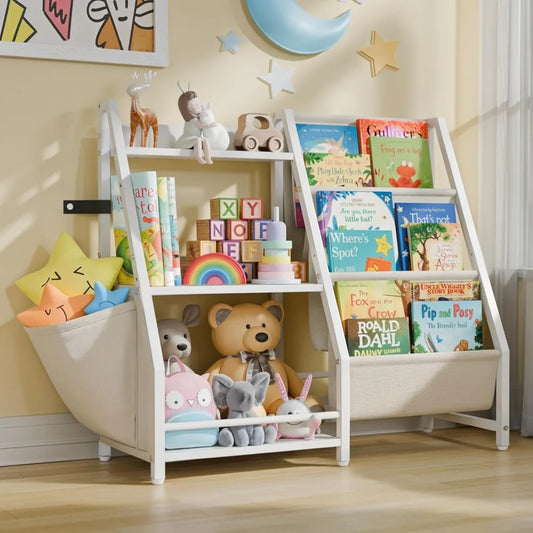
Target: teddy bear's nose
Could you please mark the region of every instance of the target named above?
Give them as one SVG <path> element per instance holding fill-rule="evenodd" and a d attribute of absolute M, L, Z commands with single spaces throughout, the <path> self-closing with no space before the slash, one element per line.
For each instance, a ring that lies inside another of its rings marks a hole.
<path fill-rule="evenodd" d="M 187 344 L 182 343 L 177 345 L 178 350 L 182 351 L 186 350 L 188 346 L 187 345 Z"/>
<path fill-rule="evenodd" d="M 257 333 L 255 337 L 258 342 L 266 342 L 268 339 L 268 334 L 267 334 L 263 332 L 259 332 L 261 333 Z"/>

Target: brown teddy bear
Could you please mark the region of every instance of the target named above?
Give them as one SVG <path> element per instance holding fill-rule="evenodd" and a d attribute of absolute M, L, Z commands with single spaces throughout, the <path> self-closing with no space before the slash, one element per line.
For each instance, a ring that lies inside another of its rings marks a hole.
<path fill-rule="evenodd" d="M 249 379 L 259 372 L 266 371 L 270 376 L 270 382 L 263 405 L 267 414 L 275 414 L 279 406 L 283 401 L 280 391 L 275 382 L 275 374 L 278 372 L 290 397 L 297 397 L 300 393 L 304 383 L 295 371 L 284 362 L 276 358 L 274 350 L 280 339 L 283 314 L 283 306 L 274 299 L 260 304 L 245 303 L 232 306 L 222 303 L 215 304 L 208 312 L 208 321 L 214 346 L 223 357 L 215 362 L 207 371 L 210 382 L 215 374 L 224 374 L 236 381 L 243 381 Z M 312 411 L 320 411 L 324 409 L 318 399 L 308 395 L 306 403 Z"/>

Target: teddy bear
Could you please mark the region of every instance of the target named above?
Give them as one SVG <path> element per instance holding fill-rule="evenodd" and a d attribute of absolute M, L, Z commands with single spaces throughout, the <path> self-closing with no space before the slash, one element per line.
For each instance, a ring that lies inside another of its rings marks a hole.
<path fill-rule="evenodd" d="M 290 397 L 298 397 L 304 384 L 297 372 L 284 362 L 276 358 L 275 349 L 280 339 L 284 310 L 282 304 L 274 300 L 270 300 L 261 304 L 245 303 L 233 306 L 223 303 L 214 304 L 208 311 L 208 321 L 214 346 L 223 357 L 219 359 L 205 372 L 209 374 L 211 383 L 214 376 L 220 373 L 228 376 L 234 381 L 248 381 L 259 372 L 266 371 L 269 375 L 269 384 L 263 404 L 264 413 L 256 409 L 256 415 L 267 414 L 275 414 L 283 399 L 275 380 L 275 374 L 278 373 Z M 325 409 L 318 399 L 308 395 L 306 403 L 312 411 L 321 411 Z"/>

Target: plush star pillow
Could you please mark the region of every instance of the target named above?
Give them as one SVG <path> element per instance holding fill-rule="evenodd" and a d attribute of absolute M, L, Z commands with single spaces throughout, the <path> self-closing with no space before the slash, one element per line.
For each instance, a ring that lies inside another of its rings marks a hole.
<path fill-rule="evenodd" d="M 64 294 L 58 289 L 50 283 L 46 283 L 44 288 L 41 303 L 37 306 L 20 313 L 17 315 L 17 319 L 26 326 L 31 327 L 46 326 L 60 323 L 80 317 L 85 315 L 84 309 L 94 297 L 92 294 L 80 295 L 69 297 Z"/>
<path fill-rule="evenodd" d="M 129 287 L 122 287 L 115 290 L 108 290 L 103 284 L 96 280 L 94 290 L 94 298 L 84 310 L 88 314 L 124 303 L 128 295 L 129 291 Z"/>
<path fill-rule="evenodd" d="M 95 281 L 99 280 L 106 288 L 111 289 L 115 282 L 123 262 L 122 258 L 113 257 L 97 259 L 88 258 L 71 236 L 65 232 L 61 232 L 55 244 L 52 253 L 47 264 L 41 269 L 26 275 L 15 282 L 17 287 L 36 304 L 40 302 L 45 284 L 49 282 L 59 289 L 67 296 L 73 296 L 83 294 L 93 294 Z"/>

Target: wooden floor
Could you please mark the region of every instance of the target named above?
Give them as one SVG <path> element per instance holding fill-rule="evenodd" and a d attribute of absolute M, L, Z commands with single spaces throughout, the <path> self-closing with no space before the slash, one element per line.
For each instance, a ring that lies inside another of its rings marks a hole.
<path fill-rule="evenodd" d="M 118 457 L 105 464 L 94 460 L 0 468 L 0 531 L 13 532 L 184 532 L 251 532 L 294 533 L 393 532 L 533 532 L 533 441 L 513 433 L 509 451 L 496 451 L 493 432 L 469 428 L 438 430 L 431 434 L 415 433 L 354 437 L 350 467 L 337 467 L 333 449 L 168 464 L 166 483 L 160 486 L 151 486 L 149 464 L 130 457 Z"/>

